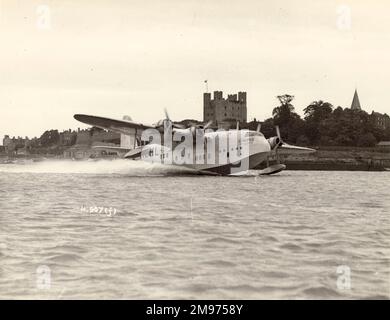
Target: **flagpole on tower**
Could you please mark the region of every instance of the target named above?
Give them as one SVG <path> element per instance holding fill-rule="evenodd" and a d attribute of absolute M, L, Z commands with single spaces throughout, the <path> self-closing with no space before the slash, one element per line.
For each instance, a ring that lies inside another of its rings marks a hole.
<path fill-rule="evenodd" d="M 203 81 L 205 82 L 206 89 L 206 93 L 208 93 L 208 80 Z"/>

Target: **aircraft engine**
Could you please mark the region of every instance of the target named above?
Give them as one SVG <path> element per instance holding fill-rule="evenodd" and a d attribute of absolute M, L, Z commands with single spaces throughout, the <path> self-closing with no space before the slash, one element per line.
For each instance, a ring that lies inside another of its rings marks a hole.
<path fill-rule="evenodd" d="M 279 137 L 275 136 L 276 137 L 272 137 L 268 139 L 268 141 L 271 147 L 271 150 L 275 150 L 274 149 L 283 145 L 283 143 L 281 139 Z"/>

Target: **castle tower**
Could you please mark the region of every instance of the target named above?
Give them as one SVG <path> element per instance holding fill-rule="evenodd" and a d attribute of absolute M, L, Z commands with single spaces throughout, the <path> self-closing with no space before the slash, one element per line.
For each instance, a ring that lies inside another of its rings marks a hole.
<path fill-rule="evenodd" d="M 357 91 L 357 89 L 355 89 L 355 91 L 353 99 L 351 106 L 351 109 L 354 110 L 361 110 L 361 107 Z"/>
<path fill-rule="evenodd" d="M 214 116 L 214 112 L 213 107 L 211 103 L 211 94 L 209 93 L 204 93 L 203 100 L 203 120 L 205 123 L 209 121 L 210 120 L 215 121 Z"/>
<path fill-rule="evenodd" d="M 246 92 L 238 92 L 238 94 L 228 94 L 227 99 L 223 98 L 223 91 L 214 91 L 214 99 L 211 99 L 211 93 L 204 93 L 203 98 L 203 121 L 205 122 L 212 121 L 214 125 L 218 125 L 226 121 L 234 122 L 239 121 L 242 123 L 246 123 L 247 119 L 247 97 Z"/>

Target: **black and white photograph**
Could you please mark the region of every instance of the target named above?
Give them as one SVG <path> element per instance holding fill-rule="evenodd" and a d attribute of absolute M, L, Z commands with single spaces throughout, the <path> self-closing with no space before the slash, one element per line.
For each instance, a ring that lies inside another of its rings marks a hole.
<path fill-rule="evenodd" d="M 390 91 L 390 2 L 386 0 L 163 0 L 79 0 L 0 0 L 0 300 L 88 300 L 165 301 L 165 307 L 152 302 L 140 311 L 151 319 L 194 317 L 198 315 L 240 317 L 247 308 L 239 300 L 390 300 L 390 104 L 386 97 Z M 175 306 L 177 300 L 192 301 L 190 308 Z"/>

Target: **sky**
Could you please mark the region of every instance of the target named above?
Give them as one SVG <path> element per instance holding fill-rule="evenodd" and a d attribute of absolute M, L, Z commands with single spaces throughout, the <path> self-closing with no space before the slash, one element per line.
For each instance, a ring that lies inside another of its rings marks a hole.
<path fill-rule="evenodd" d="M 129 1 L 0 0 L 0 145 L 4 135 L 38 137 L 47 129 L 74 129 L 87 127 L 73 119 L 73 114 L 81 113 L 118 118 L 128 115 L 135 121 L 151 124 L 164 117 L 164 108 L 168 109 L 171 119 L 178 120 L 189 118 L 203 120 L 203 93 L 206 89 L 204 80 L 208 80 L 208 91 L 221 90 L 225 94 L 247 91 L 248 119 L 262 120 L 271 116 L 273 108 L 278 105 L 276 95 L 289 94 L 296 96 L 293 103 L 297 112 L 303 117 L 303 110 L 311 101 L 320 99 L 330 102 L 335 106 L 350 107 L 356 87 L 364 110 L 390 113 L 387 95 L 389 91 L 390 57 L 390 2 L 386 0 L 353 0 L 346 1 L 324 0 L 239 0 L 199 0 Z"/>

